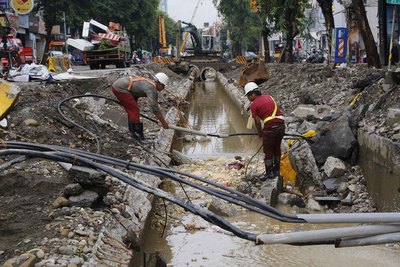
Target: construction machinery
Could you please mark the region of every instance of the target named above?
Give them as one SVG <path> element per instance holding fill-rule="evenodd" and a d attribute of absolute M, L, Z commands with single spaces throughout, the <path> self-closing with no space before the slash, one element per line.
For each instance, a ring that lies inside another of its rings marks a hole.
<path fill-rule="evenodd" d="M 160 15 L 159 18 L 159 42 L 162 47 L 159 50 L 159 55 L 162 56 L 167 56 L 168 54 L 168 49 L 167 44 L 165 27 L 164 16 Z"/>
<path fill-rule="evenodd" d="M 196 26 L 191 23 L 178 21 L 176 36 L 177 42 L 176 47 L 180 47 L 180 53 L 179 51 L 173 61 L 167 66 L 175 72 L 179 73 L 188 74 L 190 78 L 194 80 L 199 79 L 204 80 L 208 73 L 213 73 L 216 71 L 222 70 L 228 66 L 222 56 L 222 52 L 214 47 L 213 37 L 208 35 L 203 36 L 198 30 Z M 203 44 L 211 44 L 204 48 Z M 208 41 L 203 42 L 204 38 L 208 38 Z M 185 26 L 181 27 L 183 23 Z"/>
<path fill-rule="evenodd" d="M 260 84 L 264 82 L 269 79 L 269 74 L 266 69 L 265 66 L 265 56 L 264 41 L 262 37 L 261 38 L 261 43 L 260 48 L 261 52 L 261 56 L 253 60 L 249 63 L 244 66 L 240 73 L 240 77 L 237 86 L 241 87 L 245 86 L 248 82 L 254 82 L 258 84 Z"/>

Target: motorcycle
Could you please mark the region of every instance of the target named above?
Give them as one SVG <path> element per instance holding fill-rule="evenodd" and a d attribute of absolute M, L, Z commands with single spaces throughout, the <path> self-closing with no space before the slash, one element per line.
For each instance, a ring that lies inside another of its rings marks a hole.
<path fill-rule="evenodd" d="M 313 50 L 312 53 L 307 56 L 306 61 L 308 63 L 323 63 L 325 60 L 324 54 L 322 50 Z"/>

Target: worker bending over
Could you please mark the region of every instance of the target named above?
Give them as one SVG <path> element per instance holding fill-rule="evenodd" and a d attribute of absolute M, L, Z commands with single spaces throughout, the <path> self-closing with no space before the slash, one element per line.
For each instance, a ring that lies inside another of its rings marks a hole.
<path fill-rule="evenodd" d="M 263 151 L 265 155 L 264 162 L 266 171 L 264 175 L 259 178 L 260 180 L 273 179 L 279 177 L 280 173 L 281 144 L 285 131 L 285 127 L 283 114 L 272 97 L 268 95 L 262 95 L 257 84 L 253 82 L 248 82 L 244 88 L 245 94 L 251 103 L 250 107 L 259 137 L 262 137 L 263 145 Z M 261 121 L 265 125 L 261 128 Z"/>
<path fill-rule="evenodd" d="M 169 125 L 164 118 L 158 104 L 158 93 L 163 90 L 168 82 L 169 78 L 165 73 L 157 73 L 155 76 L 156 80 L 155 81 L 151 79 L 143 77 L 139 77 L 125 76 L 118 79 L 112 84 L 112 92 L 118 99 L 128 115 L 128 126 L 133 138 L 142 144 L 147 144 L 150 142 L 145 139 L 143 132 L 143 123 L 140 122 L 140 112 L 138 104 L 138 99 L 141 97 L 146 97 L 153 113 L 161 123 L 164 129 L 168 129 Z"/>

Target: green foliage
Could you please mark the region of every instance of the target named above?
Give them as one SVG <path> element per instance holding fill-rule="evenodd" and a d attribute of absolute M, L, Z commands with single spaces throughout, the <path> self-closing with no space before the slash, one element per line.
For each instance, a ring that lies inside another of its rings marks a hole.
<path fill-rule="evenodd" d="M 258 0 L 259 12 L 255 13 L 250 12 L 250 1 L 236 0 L 213 0 L 214 5 L 216 5 L 219 12 L 224 18 L 226 26 L 231 33 L 232 41 L 236 44 L 240 44 L 244 49 L 251 50 L 258 50 L 258 42 L 260 34 L 264 29 L 267 35 L 278 32 L 286 32 L 290 26 L 299 31 L 306 31 L 308 23 L 304 16 L 304 11 L 308 4 L 308 0 Z M 293 23 L 288 24 L 288 15 L 293 19 Z"/>
<path fill-rule="evenodd" d="M 105 25 L 110 21 L 120 23 L 126 30 L 129 36 L 134 35 L 138 47 L 150 48 L 155 39 L 158 35 L 158 24 L 155 23 L 158 13 L 158 8 L 160 0 L 121 0 L 117 1 L 111 0 L 104 0 L 100 1 L 96 0 L 36 0 L 36 11 L 42 9 L 47 31 L 50 32 L 52 25 L 62 24 L 62 12 L 65 11 L 67 24 L 74 32 L 81 32 L 83 22 L 93 19 Z"/>
<path fill-rule="evenodd" d="M 230 31 L 230 36 L 234 46 L 239 46 L 243 50 L 249 50 L 258 51 L 258 45 L 263 24 L 262 17 L 259 13 L 254 13 L 250 12 L 250 6 L 249 1 L 237 0 L 213 0 L 213 2 L 219 12 L 224 18 L 224 22 L 226 23 L 226 28 Z"/>

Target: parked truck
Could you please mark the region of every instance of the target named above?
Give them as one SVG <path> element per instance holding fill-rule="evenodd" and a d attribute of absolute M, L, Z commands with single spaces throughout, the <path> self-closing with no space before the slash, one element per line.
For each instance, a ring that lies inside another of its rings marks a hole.
<path fill-rule="evenodd" d="M 83 48 L 83 51 L 86 62 L 90 67 L 90 69 L 105 69 L 107 65 L 116 65 L 117 68 L 122 68 L 129 67 L 131 63 L 131 49 L 128 35 L 127 35 L 125 30 L 117 23 L 110 22 L 108 27 L 92 19 L 90 22 L 84 22 L 82 38 L 83 37 L 93 45 L 89 48 Z"/>

